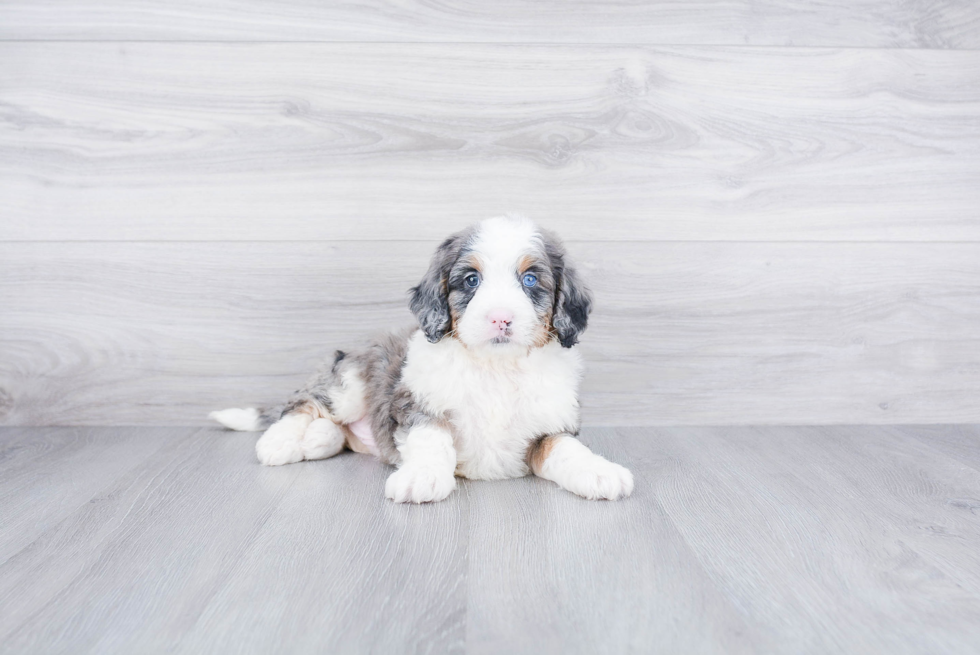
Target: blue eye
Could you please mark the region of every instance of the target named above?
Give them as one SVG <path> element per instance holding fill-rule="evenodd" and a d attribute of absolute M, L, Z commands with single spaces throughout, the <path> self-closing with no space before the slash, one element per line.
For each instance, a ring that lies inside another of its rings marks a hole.
<path fill-rule="evenodd" d="M 479 275 L 475 273 L 471 273 L 464 278 L 464 282 L 467 288 L 474 288 L 478 286 L 480 282 Z"/>
<path fill-rule="evenodd" d="M 526 287 L 531 287 L 535 286 L 537 282 L 537 277 L 534 275 L 529 273 L 524 275 L 523 280 L 523 285 Z"/>

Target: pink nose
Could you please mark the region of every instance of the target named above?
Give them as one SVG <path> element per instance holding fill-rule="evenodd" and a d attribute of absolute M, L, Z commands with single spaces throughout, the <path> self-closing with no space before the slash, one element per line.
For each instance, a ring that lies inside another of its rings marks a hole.
<path fill-rule="evenodd" d="M 495 310 L 497 311 L 490 312 L 487 317 L 491 324 L 496 328 L 502 331 L 505 331 L 513 321 L 514 318 L 513 313 L 500 310 Z"/>

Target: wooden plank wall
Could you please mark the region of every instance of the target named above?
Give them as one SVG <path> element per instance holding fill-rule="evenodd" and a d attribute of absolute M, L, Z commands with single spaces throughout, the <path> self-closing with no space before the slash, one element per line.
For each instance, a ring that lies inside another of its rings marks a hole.
<path fill-rule="evenodd" d="M 418 279 L 437 240 L 470 221 L 519 210 L 564 235 L 597 294 L 596 314 L 582 346 L 590 364 L 582 401 L 588 425 L 980 422 L 980 3 L 970 1 L 600 2 L 391 3 L 217 2 L 11 0 L 0 5 L 0 424 L 200 424 L 211 408 L 275 401 L 300 384 L 320 356 L 376 330 L 411 322 L 404 291 Z"/>

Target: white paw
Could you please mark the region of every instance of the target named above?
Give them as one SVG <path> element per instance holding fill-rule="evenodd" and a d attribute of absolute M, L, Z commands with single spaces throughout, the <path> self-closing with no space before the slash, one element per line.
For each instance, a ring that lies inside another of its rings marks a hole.
<path fill-rule="evenodd" d="M 430 466 L 406 465 L 391 474 L 387 480 L 385 487 L 385 496 L 397 503 L 410 502 L 414 503 L 433 502 L 445 499 L 456 488 L 455 472 Z"/>
<path fill-rule="evenodd" d="M 339 453 L 343 448 L 345 440 L 345 435 L 340 427 L 330 420 L 321 418 L 313 420 L 307 428 L 300 444 L 304 460 L 313 460 L 329 458 Z"/>
<path fill-rule="evenodd" d="M 259 462 L 264 465 L 273 466 L 295 463 L 303 460 L 302 440 L 307 427 L 313 419 L 304 413 L 297 415 L 288 415 L 270 427 L 266 431 L 256 444 L 256 452 Z"/>
<path fill-rule="evenodd" d="M 563 477 L 561 485 L 568 490 L 584 498 L 592 500 L 604 499 L 613 500 L 628 497 L 632 492 L 634 485 L 633 477 L 630 471 L 621 465 L 610 462 L 599 456 L 595 456 L 579 463 L 571 470 L 567 471 Z"/>

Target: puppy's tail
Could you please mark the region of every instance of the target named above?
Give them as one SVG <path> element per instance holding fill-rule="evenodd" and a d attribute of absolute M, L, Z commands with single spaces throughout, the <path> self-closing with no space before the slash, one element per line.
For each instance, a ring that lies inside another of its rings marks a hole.
<path fill-rule="evenodd" d="M 259 431 L 264 430 L 273 424 L 279 417 L 281 413 L 281 408 L 260 409 L 254 408 L 231 408 L 209 413 L 209 418 L 232 430 L 241 431 Z"/>

